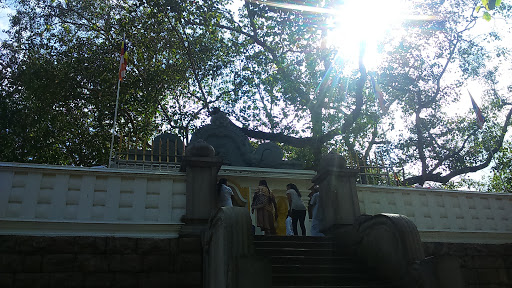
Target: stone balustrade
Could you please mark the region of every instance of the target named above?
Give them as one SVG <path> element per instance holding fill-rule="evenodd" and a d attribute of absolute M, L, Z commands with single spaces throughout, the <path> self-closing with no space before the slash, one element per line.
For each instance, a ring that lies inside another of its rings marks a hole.
<path fill-rule="evenodd" d="M 131 169 L 112 169 L 8 163 L 0 163 L 0 234 L 50 235 L 108 235 L 162 237 L 176 237 L 182 225 L 181 218 L 186 212 L 186 173 L 174 171 L 139 171 Z M 363 185 L 356 185 L 361 213 L 370 215 L 389 213 L 405 215 L 417 226 L 423 242 L 487 243 L 512 243 L 512 193 L 497 194 L 430 189 Z M 278 206 L 286 206 L 285 185 L 290 182 L 296 183 L 303 195 L 303 201 L 307 203 L 307 190 L 315 173 L 311 171 L 254 168 L 231 167 L 221 170 L 220 175 L 227 178 L 237 194 L 250 206 L 250 190 L 257 184 L 259 179 L 266 179 L 278 198 Z M 284 225 L 286 208 L 282 210 L 283 214 L 278 225 Z"/>
<path fill-rule="evenodd" d="M 441 190 L 435 189 L 391 187 L 382 186 L 358 185 L 357 189 L 360 205 L 361 213 L 372 215 L 383 213 L 392 213 L 404 215 L 413 221 L 419 230 L 423 242 L 486 243 L 512 243 L 512 193 L 482 193 L 466 191 Z"/>
<path fill-rule="evenodd" d="M 180 218 L 185 212 L 185 174 L 178 172 L 151 172 L 97 168 L 86 168 L 28 164 L 0 163 L 0 228 L 0 234 L 57 235 L 99 235 L 160 237 L 177 237 L 181 225 Z"/>

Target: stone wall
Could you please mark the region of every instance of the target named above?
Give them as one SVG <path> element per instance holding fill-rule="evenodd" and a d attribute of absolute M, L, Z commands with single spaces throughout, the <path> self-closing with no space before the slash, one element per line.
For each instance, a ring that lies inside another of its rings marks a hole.
<path fill-rule="evenodd" d="M 512 243 L 508 244 L 471 244 L 431 242 L 429 243 L 424 243 L 425 256 L 447 257 L 452 257 L 459 262 L 464 283 L 467 288 L 487 287 L 488 288 L 507 288 L 512 287 Z M 445 275 L 445 277 L 450 277 L 450 275 Z"/>
<path fill-rule="evenodd" d="M 198 288 L 202 287 L 202 251 L 200 238 L 181 238 L 167 239 L 145 238 L 101 237 L 54 237 L 32 236 L 8 236 L 0 236 L 0 287 L 4 288 L 17 287 L 121 287 L 125 288 L 134 287 L 169 287 Z"/>

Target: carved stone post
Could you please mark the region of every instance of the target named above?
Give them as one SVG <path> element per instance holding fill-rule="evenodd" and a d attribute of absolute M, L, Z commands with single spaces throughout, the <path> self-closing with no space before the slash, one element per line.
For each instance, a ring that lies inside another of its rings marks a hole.
<path fill-rule="evenodd" d="M 208 226 L 208 221 L 215 211 L 217 204 L 216 185 L 218 172 L 222 164 L 222 159 L 219 157 L 215 157 L 215 151 L 212 146 L 202 140 L 198 140 L 190 145 L 186 151 L 186 155 L 183 159 L 181 169 L 182 171 L 186 171 L 186 212 L 181 220 L 186 224 L 182 227 L 180 235 L 200 235 Z"/>
<path fill-rule="evenodd" d="M 312 182 L 320 187 L 319 208 L 323 216 L 321 221 L 320 230 L 324 233 L 329 233 L 339 228 L 351 226 L 360 215 L 360 210 L 356 187 L 356 182 L 357 170 L 346 168 L 346 161 L 341 155 L 330 153 L 321 159 L 317 175 L 313 178 Z"/>

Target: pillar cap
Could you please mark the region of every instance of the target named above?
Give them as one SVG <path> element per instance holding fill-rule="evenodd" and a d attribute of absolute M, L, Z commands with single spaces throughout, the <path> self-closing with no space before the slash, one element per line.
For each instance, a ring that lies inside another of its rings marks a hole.
<path fill-rule="evenodd" d="M 198 141 L 192 143 L 188 146 L 186 150 L 186 154 L 187 156 L 198 157 L 211 157 L 215 156 L 215 149 L 209 144 L 200 138 Z"/>

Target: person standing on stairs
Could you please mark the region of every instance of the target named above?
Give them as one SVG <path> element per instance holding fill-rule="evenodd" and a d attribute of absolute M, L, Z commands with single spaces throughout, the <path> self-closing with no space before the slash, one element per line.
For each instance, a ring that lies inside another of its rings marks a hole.
<path fill-rule="evenodd" d="M 298 235 L 297 222 L 300 222 L 301 232 L 302 232 L 302 236 L 306 236 L 306 228 L 304 223 L 306 215 L 306 208 L 304 204 L 301 199 L 301 195 L 296 185 L 292 183 L 286 185 L 287 190 L 286 194 L 288 199 L 289 209 L 291 212 L 293 231 L 294 235 Z"/>
<path fill-rule="evenodd" d="M 324 234 L 319 231 L 320 225 L 321 212 L 323 212 L 319 210 L 319 199 L 318 199 L 320 196 L 319 191 L 319 187 L 318 185 L 314 185 L 308 189 L 312 192 L 309 195 L 310 198 L 308 208 L 310 208 L 310 219 L 312 219 L 311 224 L 311 236 L 325 236 Z"/>
<path fill-rule="evenodd" d="M 217 195 L 220 208 L 221 207 L 233 207 L 232 202 L 232 198 L 234 194 L 232 190 L 232 189 L 227 186 L 227 180 L 226 178 L 222 178 L 218 180 L 217 189 Z"/>
<path fill-rule="evenodd" d="M 256 209 L 257 226 L 261 228 L 261 230 L 265 232 L 265 235 L 275 235 L 276 233 L 274 222 L 278 217 L 277 205 L 275 197 L 268 187 L 266 180 L 260 180 L 252 201 L 251 206 L 251 211 L 253 214 Z M 275 211 L 275 214 L 272 212 Z"/>

